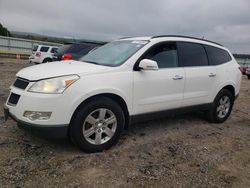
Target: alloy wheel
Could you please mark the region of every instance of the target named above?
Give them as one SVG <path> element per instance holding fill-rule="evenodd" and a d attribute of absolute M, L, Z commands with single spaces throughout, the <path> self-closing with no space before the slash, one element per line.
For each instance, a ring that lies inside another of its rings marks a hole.
<path fill-rule="evenodd" d="M 227 96 L 222 96 L 219 101 L 218 103 L 217 110 L 217 116 L 221 119 L 223 119 L 228 114 L 230 107 L 230 98 Z"/>
<path fill-rule="evenodd" d="M 93 111 L 88 115 L 84 121 L 82 130 L 84 138 L 90 143 L 96 145 L 100 145 L 105 143 L 110 140 L 113 136 L 116 130 L 117 126 L 117 119 L 115 115 L 111 110 L 104 108 L 100 108 Z"/>

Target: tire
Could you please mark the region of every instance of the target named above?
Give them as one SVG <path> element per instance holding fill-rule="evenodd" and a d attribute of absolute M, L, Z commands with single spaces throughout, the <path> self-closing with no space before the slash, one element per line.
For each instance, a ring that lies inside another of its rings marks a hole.
<path fill-rule="evenodd" d="M 221 123 L 225 121 L 226 121 L 230 114 L 234 103 L 234 98 L 233 93 L 226 89 L 222 89 L 217 95 L 215 98 L 210 110 L 207 113 L 208 120 L 213 123 Z"/>
<path fill-rule="evenodd" d="M 52 62 L 51 61 L 53 60 L 49 58 L 45 58 L 42 63 Z"/>
<path fill-rule="evenodd" d="M 248 79 L 250 79 L 250 75 L 247 75 Z"/>
<path fill-rule="evenodd" d="M 110 99 L 105 97 L 100 97 L 87 103 L 82 104 L 76 111 L 71 121 L 69 133 L 71 141 L 79 147 L 85 152 L 89 153 L 98 152 L 109 149 L 111 147 L 116 144 L 124 128 L 125 123 L 125 119 L 123 111 L 121 107 L 117 103 Z"/>

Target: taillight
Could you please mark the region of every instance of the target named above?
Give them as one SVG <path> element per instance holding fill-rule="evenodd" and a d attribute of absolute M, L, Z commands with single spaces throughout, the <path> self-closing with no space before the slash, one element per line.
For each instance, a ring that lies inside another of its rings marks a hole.
<path fill-rule="evenodd" d="M 36 57 L 40 57 L 41 55 L 41 53 L 40 52 L 36 52 L 35 55 Z"/>
<path fill-rule="evenodd" d="M 72 54 L 65 54 L 62 56 L 62 60 L 71 60 L 73 58 Z"/>
<path fill-rule="evenodd" d="M 245 73 L 245 69 L 243 67 L 239 67 L 239 71 L 240 70 L 242 74 Z"/>

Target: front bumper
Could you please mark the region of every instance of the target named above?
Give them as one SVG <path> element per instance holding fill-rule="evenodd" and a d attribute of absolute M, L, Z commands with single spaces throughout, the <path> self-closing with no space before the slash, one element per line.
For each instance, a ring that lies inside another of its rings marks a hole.
<path fill-rule="evenodd" d="M 11 88 L 10 94 L 4 107 L 9 109 L 9 113 L 13 115 L 20 121 L 25 122 L 28 124 L 41 125 L 45 127 L 49 125 L 57 126 L 64 125 L 68 125 L 74 112 L 74 103 L 77 96 L 77 92 L 73 92 L 61 94 L 46 94 L 27 92 L 27 88 L 29 88 L 33 84 L 31 81 L 25 90 L 20 89 L 13 86 Z M 52 112 L 51 117 L 47 120 L 31 120 L 24 116 L 25 111 Z M 19 97 L 14 104 L 10 102 L 12 94 L 13 94 Z"/>
<path fill-rule="evenodd" d="M 59 125 L 55 126 L 51 125 L 46 125 L 48 126 L 34 124 L 22 121 L 23 120 L 20 120 L 14 115 L 10 113 L 8 108 L 5 104 L 4 109 L 4 117 L 6 122 L 9 117 L 12 119 L 17 122 L 18 127 L 19 127 L 36 135 L 48 138 L 57 138 L 55 139 L 62 138 L 66 138 L 68 133 L 68 125 Z"/>
<path fill-rule="evenodd" d="M 24 89 L 16 88 L 15 86 L 11 86 L 10 94 L 4 106 L 5 118 L 10 117 L 16 121 L 18 125 L 34 132 L 45 132 L 45 134 L 51 135 L 56 138 L 67 135 L 67 130 L 71 120 L 73 114 L 75 110 L 79 104 L 79 93 L 73 90 L 69 90 L 61 94 L 46 94 L 27 92 L 27 90 L 34 82 L 30 82 L 28 86 Z M 25 111 L 44 112 L 51 112 L 51 115 L 49 119 L 43 120 L 37 119 L 33 120 L 28 118 L 24 116 Z M 13 104 L 11 98 L 12 94 L 19 96 Z"/>

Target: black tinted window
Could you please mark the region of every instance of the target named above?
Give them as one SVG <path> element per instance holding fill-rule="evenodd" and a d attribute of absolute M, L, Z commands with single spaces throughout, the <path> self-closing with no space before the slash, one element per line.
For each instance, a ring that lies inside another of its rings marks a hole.
<path fill-rule="evenodd" d="M 145 59 L 149 59 L 153 60 L 157 62 L 159 68 L 165 68 L 176 67 L 178 66 L 178 62 L 176 46 L 175 44 L 160 44 L 162 45 L 157 45 L 157 46 L 152 48 L 143 58 Z"/>
<path fill-rule="evenodd" d="M 209 46 L 205 46 L 205 48 L 207 52 L 209 60 L 209 64 L 212 65 L 217 65 L 225 63 L 229 61 L 231 61 L 231 57 L 228 52 L 222 49 L 217 48 L 215 47 Z"/>
<path fill-rule="evenodd" d="M 40 52 L 47 52 L 49 49 L 49 47 L 41 47 Z"/>
<path fill-rule="evenodd" d="M 82 44 L 73 44 L 69 50 L 68 49 L 68 53 L 77 53 L 89 47 L 88 45 Z"/>
<path fill-rule="evenodd" d="M 77 53 L 77 54 L 84 55 L 88 53 L 90 50 L 91 52 L 92 47 L 88 47 L 78 52 Z"/>
<path fill-rule="evenodd" d="M 206 52 L 203 46 L 199 44 L 194 43 L 182 42 L 178 42 L 178 47 L 180 58 L 181 61 L 183 66 L 204 66 L 208 65 L 208 62 Z"/>
<path fill-rule="evenodd" d="M 65 45 L 64 45 L 58 48 L 57 53 L 58 54 L 62 54 L 60 55 L 65 54 L 65 52 L 72 46 L 69 44 Z"/>
<path fill-rule="evenodd" d="M 51 51 L 51 53 L 55 53 L 56 52 L 58 48 L 52 48 Z"/>
<path fill-rule="evenodd" d="M 34 45 L 32 49 L 32 51 L 37 51 L 38 47 L 37 45 Z"/>

